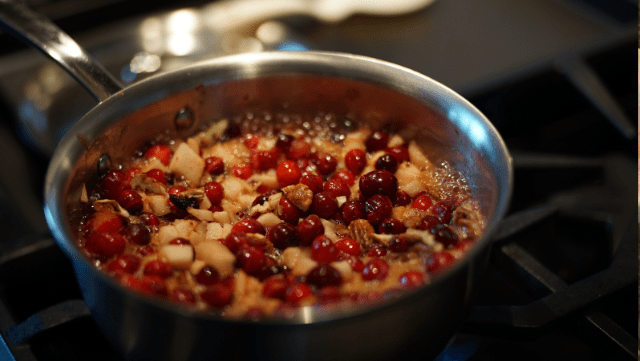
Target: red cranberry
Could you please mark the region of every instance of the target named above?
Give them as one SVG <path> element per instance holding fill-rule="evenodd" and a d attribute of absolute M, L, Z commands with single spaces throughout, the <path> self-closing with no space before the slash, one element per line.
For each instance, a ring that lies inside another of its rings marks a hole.
<path fill-rule="evenodd" d="M 129 168 L 125 173 L 125 182 L 130 183 L 130 182 L 134 177 L 137 174 L 141 173 L 141 170 L 138 168 Z"/>
<path fill-rule="evenodd" d="M 361 259 L 355 256 L 349 256 L 349 257 L 345 259 L 355 273 L 356 272 L 360 273 L 362 272 L 364 268 L 364 264 Z"/>
<path fill-rule="evenodd" d="M 267 239 L 272 243 L 275 248 L 282 250 L 286 249 L 288 247 L 297 245 L 296 238 L 296 228 L 290 224 L 283 222 L 270 228 L 267 233 Z"/>
<path fill-rule="evenodd" d="M 263 268 L 267 266 L 267 258 L 265 254 L 261 251 L 253 247 L 245 246 L 246 247 L 241 247 L 238 253 L 236 253 L 236 261 L 240 267 L 249 275 L 257 275 Z"/>
<path fill-rule="evenodd" d="M 376 194 L 368 199 L 365 203 L 365 207 L 367 219 L 372 225 L 376 225 L 380 223 L 385 219 L 390 217 L 392 214 L 393 204 L 387 196 Z"/>
<path fill-rule="evenodd" d="M 287 152 L 287 158 L 295 160 L 305 157 L 311 153 L 311 148 L 309 144 L 303 139 L 294 139 L 291 143 Z"/>
<path fill-rule="evenodd" d="M 342 209 L 342 213 L 344 222 L 348 225 L 353 221 L 357 219 L 365 219 L 366 215 L 365 206 L 364 202 L 358 201 L 348 201 L 343 205 Z"/>
<path fill-rule="evenodd" d="M 250 165 L 246 163 L 244 163 L 233 166 L 232 171 L 233 175 L 241 179 L 245 180 L 251 177 L 253 173 L 253 172 Z"/>
<path fill-rule="evenodd" d="M 269 193 L 271 196 L 271 194 L 275 194 L 274 189 L 266 185 L 262 184 L 261 184 L 256 188 L 256 192 L 262 194 Z"/>
<path fill-rule="evenodd" d="M 386 149 L 386 152 L 395 157 L 397 161 L 398 165 L 399 164 L 405 161 L 409 161 L 409 154 L 408 149 L 405 145 L 401 145 L 399 146 L 391 147 Z"/>
<path fill-rule="evenodd" d="M 398 162 L 395 157 L 389 154 L 384 154 L 376 161 L 375 168 L 379 170 L 386 170 L 392 173 L 396 173 L 398 166 Z"/>
<path fill-rule="evenodd" d="M 360 192 L 366 197 L 370 197 L 376 194 L 381 194 L 390 198 L 395 197 L 398 187 L 397 178 L 391 172 L 384 170 L 375 170 L 364 175 L 360 178 L 359 185 Z"/>
<path fill-rule="evenodd" d="M 315 194 L 323 191 L 323 183 L 322 178 L 318 175 L 311 173 L 306 173 L 300 178 L 300 183 L 303 184 L 307 185 L 311 191 Z"/>
<path fill-rule="evenodd" d="M 252 233 L 258 233 L 264 235 L 266 232 L 263 226 L 256 220 L 251 218 L 247 218 L 239 221 L 233 226 L 231 232 Z"/>
<path fill-rule="evenodd" d="M 215 157 L 209 157 L 205 159 L 205 166 L 204 170 L 210 174 L 216 176 L 214 175 L 219 175 L 223 173 L 224 171 L 224 163 L 222 159 L 214 156 Z"/>
<path fill-rule="evenodd" d="M 173 239 L 168 243 L 171 245 L 191 245 L 191 243 L 190 241 L 186 239 L 181 237 L 178 237 Z"/>
<path fill-rule="evenodd" d="M 148 244 L 151 240 L 151 236 L 149 231 L 146 227 L 141 224 L 137 223 L 131 223 L 119 232 L 130 242 L 139 245 L 144 245 Z"/>
<path fill-rule="evenodd" d="M 147 226 L 153 227 L 157 227 L 160 225 L 160 221 L 158 217 L 155 215 L 151 213 L 142 213 L 137 217 Z"/>
<path fill-rule="evenodd" d="M 367 256 L 374 258 L 378 258 L 383 257 L 387 254 L 387 251 L 385 247 L 381 245 L 377 244 L 373 244 L 367 252 Z"/>
<path fill-rule="evenodd" d="M 299 167 L 295 161 L 289 160 L 285 160 L 278 165 L 276 169 L 276 176 L 280 187 L 286 187 L 286 186 L 298 183 L 298 182 L 302 175 L 301 171 Z"/>
<path fill-rule="evenodd" d="M 339 256 L 339 250 L 333 243 L 329 238 L 324 235 L 320 235 L 314 239 L 311 245 L 311 258 L 316 261 L 320 263 L 330 263 L 337 260 Z"/>
<path fill-rule="evenodd" d="M 379 130 L 372 133 L 369 138 L 365 141 L 365 145 L 368 152 L 373 152 L 385 149 L 387 145 L 389 138 L 389 134 Z"/>
<path fill-rule="evenodd" d="M 140 258 L 134 255 L 130 254 L 124 254 L 119 256 L 110 262 L 107 266 L 107 270 L 112 273 L 125 272 L 123 273 L 131 274 L 135 273 L 138 269 L 140 265 Z"/>
<path fill-rule="evenodd" d="M 432 207 L 433 203 L 431 199 L 427 194 L 423 194 L 416 197 L 411 204 L 411 208 L 420 209 L 418 210 L 426 211 L 430 209 Z"/>
<path fill-rule="evenodd" d="M 172 269 L 171 265 L 163 261 L 159 260 L 153 260 L 145 265 L 143 273 L 146 275 L 156 275 L 162 278 L 166 278 L 172 275 Z"/>
<path fill-rule="evenodd" d="M 285 299 L 285 292 L 288 286 L 286 280 L 280 276 L 273 276 L 268 278 L 264 282 L 263 291 L 263 295 L 268 298 Z"/>
<path fill-rule="evenodd" d="M 85 226 L 84 233 L 88 233 L 93 231 L 97 232 L 106 233 L 113 233 L 117 232 L 122 228 L 124 224 L 122 218 L 118 215 L 109 211 L 98 211 L 90 216 Z"/>
<path fill-rule="evenodd" d="M 313 159 L 319 173 L 323 175 L 327 175 L 335 171 L 337 165 L 337 161 L 332 155 L 322 151 L 317 151 L 314 155 Z"/>
<path fill-rule="evenodd" d="M 342 196 L 350 197 L 350 190 L 348 185 L 343 181 L 339 179 L 331 179 L 325 183 L 324 187 L 324 191 L 332 195 L 336 198 Z"/>
<path fill-rule="evenodd" d="M 425 280 L 425 276 L 423 272 L 415 270 L 411 270 L 413 271 L 408 271 L 402 274 L 399 279 L 400 284 L 405 287 L 410 288 L 414 288 L 422 285 Z"/>
<path fill-rule="evenodd" d="M 233 254 L 237 253 L 242 246 L 248 244 L 250 238 L 243 232 L 236 232 L 232 231 L 226 238 L 220 240 Z"/>
<path fill-rule="evenodd" d="M 361 247 L 359 243 L 355 240 L 350 238 L 346 238 L 336 242 L 335 245 L 339 250 L 353 256 L 359 256 L 361 252 Z"/>
<path fill-rule="evenodd" d="M 449 253 L 445 251 L 440 252 L 436 252 L 430 255 L 427 261 L 427 268 L 428 272 L 432 273 L 436 273 L 441 271 L 445 269 L 451 265 L 456 259 Z"/>
<path fill-rule="evenodd" d="M 399 253 L 403 253 L 407 251 L 412 242 L 409 241 L 406 237 L 400 236 L 399 237 L 395 237 L 391 238 L 388 248 L 393 252 Z"/>
<path fill-rule="evenodd" d="M 453 247 L 457 250 L 463 253 L 467 253 L 473 246 L 474 245 L 474 241 L 470 239 L 465 239 L 460 241 Z"/>
<path fill-rule="evenodd" d="M 145 158 L 147 159 L 156 158 L 162 163 L 167 166 L 169 165 L 171 159 L 172 153 L 171 149 L 169 147 L 162 145 L 154 145 L 150 147 L 145 151 Z"/>
<path fill-rule="evenodd" d="M 291 135 L 281 133 L 278 136 L 275 147 L 282 153 L 286 153 L 290 147 L 292 143 L 295 138 Z"/>
<path fill-rule="evenodd" d="M 418 224 L 417 228 L 421 230 L 428 230 L 433 229 L 436 225 L 441 224 L 441 220 L 437 217 L 432 215 L 428 215 L 424 217 L 423 217 L 419 224 Z"/>
<path fill-rule="evenodd" d="M 325 286 L 338 286 L 342 284 L 342 278 L 339 272 L 333 267 L 327 264 L 320 264 L 312 269 L 306 276 L 306 281 L 311 285 L 321 288 Z"/>
<path fill-rule="evenodd" d="M 195 277 L 196 281 L 201 284 L 206 285 L 211 285 L 219 280 L 219 274 L 215 268 L 211 266 L 207 265 L 202 268 Z"/>
<path fill-rule="evenodd" d="M 259 151 L 251 155 L 252 165 L 255 170 L 261 171 L 265 171 L 274 168 L 276 168 L 277 164 L 278 154 L 273 150 L 267 150 L 269 151 L 263 150 L 265 151 Z"/>
<path fill-rule="evenodd" d="M 298 282 L 291 285 L 286 289 L 285 294 L 285 301 L 290 304 L 296 305 L 305 299 L 314 295 L 313 291 L 307 283 L 303 282 Z"/>
<path fill-rule="evenodd" d="M 214 205 L 218 205 L 224 197 L 224 188 L 220 183 L 213 181 L 204 184 L 204 190 L 205 194 L 213 206 Z"/>
<path fill-rule="evenodd" d="M 247 135 L 243 141 L 244 145 L 249 149 L 251 150 L 255 150 L 259 144 L 260 138 L 261 137 L 251 134 L 247 134 Z"/>
<path fill-rule="evenodd" d="M 145 257 L 156 252 L 154 248 L 149 245 L 144 245 L 137 249 L 136 253 L 142 257 Z"/>
<path fill-rule="evenodd" d="M 443 224 L 449 224 L 451 219 L 452 214 L 455 209 L 459 204 L 455 198 L 451 198 L 453 199 L 448 199 L 440 201 L 433 205 L 433 206 L 429 211 L 436 216 L 441 219 Z"/>
<path fill-rule="evenodd" d="M 353 173 L 348 170 L 341 170 L 333 174 L 332 179 L 339 179 L 343 181 L 349 187 L 355 184 L 356 178 Z"/>
<path fill-rule="evenodd" d="M 215 283 L 209 287 L 200 294 L 201 297 L 206 303 L 215 308 L 222 308 L 228 305 L 232 302 L 233 296 L 233 292 L 231 288 L 226 285 L 222 283 Z"/>
<path fill-rule="evenodd" d="M 338 286 L 324 286 L 317 292 L 317 296 L 323 304 L 340 301 L 339 300 L 343 297 Z"/>
<path fill-rule="evenodd" d="M 294 205 L 292 201 L 284 196 L 280 198 L 276 212 L 279 218 L 288 223 L 294 225 L 298 223 L 299 219 L 302 215 L 302 211 L 298 207 Z"/>
<path fill-rule="evenodd" d="M 126 209 L 129 212 L 134 214 L 140 212 L 143 208 L 143 200 L 141 196 L 136 192 L 130 189 L 127 189 L 122 192 L 119 197 L 118 201 L 122 207 Z"/>
<path fill-rule="evenodd" d="M 317 236 L 324 234 L 324 227 L 319 217 L 315 215 L 310 215 L 301 221 L 296 227 L 296 237 L 300 245 L 305 246 L 310 245 Z"/>
<path fill-rule="evenodd" d="M 151 178 L 164 185 L 168 184 L 167 183 L 165 174 L 162 170 L 158 169 L 152 169 L 145 173 L 147 177 Z"/>
<path fill-rule="evenodd" d="M 105 176 L 102 181 L 102 187 L 105 192 L 104 193 L 105 198 L 114 199 L 118 199 L 123 190 L 131 188 L 130 184 L 127 181 L 127 177 L 125 173 L 119 170 L 110 170 Z"/>
<path fill-rule="evenodd" d="M 330 219 L 333 215 L 338 209 L 338 205 L 335 197 L 328 192 L 325 191 L 314 194 L 311 206 L 310 207 L 310 212 L 317 215 L 322 218 Z"/>
<path fill-rule="evenodd" d="M 90 252 L 95 253 L 108 258 L 121 254 L 124 252 L 126 245 L 126 241 L 124 237 L 117 233 L 113 233 L 91 232 L 86 239 L 86 244 L 87 248 Z"/>
<path fill-rule="evenodd" d="M 142 283 L 141 289 L 147 293 L 163 296 L 166 296 L 168 293 L 166 285 L 164 279 L 159 276 L 155 275 L 145 275 L 141 280 L 141 285 Z"/>
<path fill-rule="evenodd" d="M 400 189 L 399 188 L 396 194 L 394 202 L 394 206 L 405 206 L 409 205 L 412 201 L 411 196 L 410 196 L 404 191 Z"/>
<path fill-rule="evenodd" d="M 353 149 L 346 154 L 345 159 L 345 164 L 348 170 L 355 174 L 360 174 L 366 165 L 367 161 L 365 152 L 359 149 Z"/>
<path fill-rule="evenodd" d="M 400 234 L 405 232 L 406 228 L 403 223 L 399 220 L 395 218 L 387 218 L 382 221 L 379 226 L 379 232 L 383 234 Z"/>
<path fill-rule="evenodd" d="M 191 291 L 177 288 L 172 292 L 170 296 L 171 300 L 180 304 L 188 306 L 195 305 L 196 301 L 195 295 Z"/>
<path fill-rule="evenodd" d="M 375 258 L 368 262 L 365 266 L 362 272 L 362 278 L 367 281 L 374 280 L 384 280 L 388 276 L 389 268 L 388 263 L 384 260 L 379 258 Z"/>

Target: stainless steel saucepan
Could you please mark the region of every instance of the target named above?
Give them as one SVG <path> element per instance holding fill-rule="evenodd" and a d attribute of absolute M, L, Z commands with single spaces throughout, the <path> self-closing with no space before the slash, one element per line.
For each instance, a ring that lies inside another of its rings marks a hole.
<path fill-rule="evenodd" d="M 0 24 L 52 53 L 52 57 L 77 77 L 100 102 L 75 125 L 57 147 L 46 176 L 44 210 L 52 233 L 73 264 L 80 287 L 93 316 L 110 342 L 128 359 L 158 360 L 289 359 L 347 360 L 402 359 L 417 355 L 426 360 L 438 354 L 463 321 L 474 298 L 478 279 L 487 263 L 491 235 L 505 212 L 511 192 L 512 176 L 511 159 L 501 138 L 488 120 L 468 102 L 453 91 L 425 76 L 394 64 L 355 55 L 317 52 L 283 53 L 254 53 L 215 59 L 147 79 L 123 89 L 72 41 L 44 19 L 34 15 L 17 3 L 0 0 Z M 214 315 L 198 313 L 131 292 L 94 267 L 76 246 L 76 236 L 68 213 L 79 200 L 80 185 L 96 176 L 98 160 L 106 153 L 113 164 L 121 163 L 145 142 L 162 132 L 177 136 L 188 136 L 206 123 L 248 111 L 330 112 L 360 119 L 375 128 L 393 121 L 405 137 L 416 140 L 436 163 L 445 160 L 463 173 L 480 203 L 487 227 L 485 234 L 467 256 L 429 284 L 383 303 L 357 309 L 329 312 L 313 307 L 302 307 L 292 319 L 251 322 L 223 319 Z"/>

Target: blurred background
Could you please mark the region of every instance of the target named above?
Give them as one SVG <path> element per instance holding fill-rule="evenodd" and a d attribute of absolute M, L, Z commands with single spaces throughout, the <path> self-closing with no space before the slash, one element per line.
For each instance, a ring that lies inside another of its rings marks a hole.
<path fill-rule="evenodd" d="M 513 155 L 516 169 L 510 219 L 530 215 L 515 223 L 518 233 L 506 234 L 492 257 L 492 266 L 478 304 L 506 314 L 515 312 L 509 305 L 525 306 L 551 297 L 559 289 L 609 271 L 608 286 L 552 311 L 557 318 L 539 327 L 525 322 L 545 315 L 527 315 L 517 325 L 498 318 L 487 322 L 480 309 L 473 310 L 465 327 L 438 360 L 507 360 L 517 353 L 520 360 L 631 360 L 637 358 L 636 296 L 637 258 L 625 259 L 625 269 L 608 270 L 622 251 L 637 255 L 636 205 L 637 87 L 638 2 L 631 0 L 414 0 L 240 0 L 236 1 L 24 0 L 29 6 L 55 21 L 125 84 L 195 62 L 229 54 L 270 50 L 288 51 L 309 50 L 338 51 L 374 57 L 402 65 L 431 77 L 463 95 L 487 115 L 502 134 Z M 7 338 L 7 330 L 43 309 L 80 295 L 68 265 L 48 235 L 41 208 L 42 177 L 56 144 L 75 121 L 95 105 L 95 101 L 66 74 L 40 54 L 0 32 L 0 155 L 0 224 L 5 238 L 0 244 L 0 275 L 19 274 L 27 278 L 0 276 L 0 332 Z M 66 333 L 44 331 L 28 341 L 9 347 L 17 360 L 48 360 L 101 359 L 89 353 L 92 348 L 108 349 L 91 320 L 80 317 L 62 326 Z M 39 257 L 46 249 L 48 270 L 34 269 L 31 257 Z M 13 283 L 40 286 L 38 295 Z M 66 291 L 65 296 L 41 297 L 49 291 Z M 111 360 L 119 357 L 105 350 L 102 357 Z"/>

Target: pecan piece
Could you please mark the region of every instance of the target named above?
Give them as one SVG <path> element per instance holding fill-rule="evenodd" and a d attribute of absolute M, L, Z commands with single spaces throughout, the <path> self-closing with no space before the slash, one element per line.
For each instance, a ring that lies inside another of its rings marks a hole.
<path fill-rule="evenodd" d="M 313 198 L 313 193 L 307 185 L 303 184 L 295 184 L 282 188 L 282 192 L 284 193 L 285 197 L 289 199 L 294 205 L 304 211 L 308 210 L 312 202 Z"/>
<path fill-rule="evenodd" d="M 451 224 L 453 229 L 461 239 L 468 238 L 477 238 L 483 233 L 483 221 L 478 212 L 470 204 L 466 203 L 458 207 L 453 211 Z"/>
<path fill-rule="evenodd" d="M 363 246 L 367 247 L 373 243 L 375 231 L 373 227 L 367 220 L 362 219 L 358 219 L 351 222 L 348 227 L 352 238 L 359 242 Z"/>

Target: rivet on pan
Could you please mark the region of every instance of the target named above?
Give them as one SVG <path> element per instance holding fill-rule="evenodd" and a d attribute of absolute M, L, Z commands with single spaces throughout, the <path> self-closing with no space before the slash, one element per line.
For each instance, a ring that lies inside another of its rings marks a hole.
<path fill-rule="evenodd" d="M 106 175 L 109 171 L 111 167 L 111 160 L 108 154 L 102 154 L 99 158 L 97 164 L 97 170 L 99 175 L 102 176 Z"/>
<path fill-rule="evenodd" d="M 185 107 L 178 111 L 174 119 L 176 130 L 180 131 L 181 130 L 185 130 L 190 128 L 194 123 L 194 116 L 192 111 L 187 107 Z"/>

